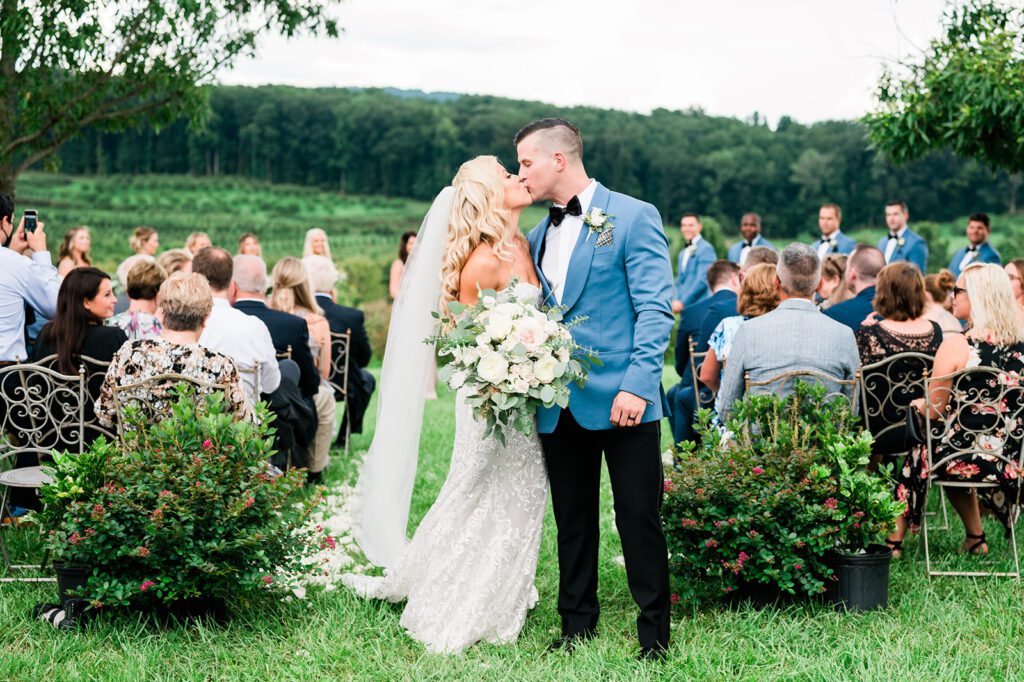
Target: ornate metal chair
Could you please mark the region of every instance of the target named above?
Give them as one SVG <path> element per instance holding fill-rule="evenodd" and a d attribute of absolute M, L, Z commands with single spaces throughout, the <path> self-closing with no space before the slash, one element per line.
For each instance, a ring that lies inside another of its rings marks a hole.
<path fill-rule="evenodd" d="M 113 440 L 117 438 L 114 431 L 100 424 L 96 418 L 93 407 L 98 396 L 109 366 L 110 362 L 99 360 L 82 354 L 80 361 L 85 371 L 87 401 L 85 413 L 84 438 L 84 445 L 89 445 L 98 435 L 104 435 Z M 52 368 L 56 367 L 57 355 L 50 355 L 41 359 L 36 363 Z"/>
<path fill-rule="evenodd" d="M 251 367 L 247 368 L 238 367 L 238 370 L 242 384 L 251 399 L 251 402 L 255 405 L 260 399 L 261 375 L 259 362 L 258 362 Z"/>
<path fill-rule="evenodd" d="M 125 419 L 129 407 L 138 410 L 149 419 L 157 419 L 167 414 L 170 404 L 177 400 L 172 391 L 176 385 L 183 382 L 196 387 L 197 392 L 210 393 L 220 391 L 226 394 L 230 387 L 223 384 L 214 384 L 181 374 L 165 373 L 152 376 L 134 383 L 117 385 L 113 389 L 113 399 L 116 415 L 116 432 L 118 441 L 123 445 L 129 432 L 126 428 Z"/>
<path fill-rule="evenodd" d="M 345 441 L 345 455 L 349 453 L 349 443 L 351 435 L 351 421 L 349 417 L 348 386 L 351 339 L 351 329 L 341 334 L 331 332 L 332 343 L 331 364 L 328 383 L 336 392 L 342 396 L 343 412 L 346 426 Z"/>
<path fill-rule="evenodd" d="M 701 383 L 698 376 L 701 366 L 710 351 L 697 352 L 695 344 L 692 337 L 688 339 L 689 353 L 689 360 L 694 390 L 695 402 L 698 408 L 709 406 L 714 404 L 714 399 L 715 393 L 711 391 L 711 396 L 710 400 L 701 400 Z"/>
<path fill-rule="evenodd" d="M 834 390 L 829 390 L 823 398 L 827 401 L 836 398 L 840 398 L 847 402 L 851 413 L 857 413 L 860 382 L 860 374 L 859 369 L 852 379 L 842 379 L 821 371 L 808 369 L 784 372 L 764 380 L 751 381 L 749 371 L 744 372 L 746 394 L 751 394 L 754 388 L 767 389 L 756 392 L 761 393 L 771 392 L 784 395 L 796 381 L 823 384 L 830 389 L 830 385 L 838 387 Z M 849 395 L 842 389 L 849 386 L 850 390 Z"/>
<path fill-rule="evenodd" d="M 81 366 L 77 375 L 66 375 L 44 365 L 24 363 L 0 367 L 0 468 L 6 469 L 0 473 L 0 516 L 6 516 L 8 496 L 11 488 L 37 489 L 51 479 L 40 464 L 39 458 L 55 449 L 81 452 L 84 446 L 85 408 L 87 401 L 85 367 Z M 0 523 L 0 549 L 5 569 L 33 569 L 38 567 L 11 563 L 3 532 L 10 527 Z M 50 581 L 50 578 L 15 578 L 3 577 L 0 581 Z M 36 458 L 36 465 L 25 465 L 24 456 Z M 45 555 L 41 567 L 45 565 Z"/>
<path fill-rule="evenodd" d="M 1014 571 L 941 571 L 932 569 L 927 516 L 922 517 L 922 532 L 925 549 L 926 568 L 929 576 L 991 576 L 1014 577 L 1019 583 L 1021 575 L 1015 528 L 1021 509 L 1020 471 L 1024 463 L 1024 388 L 1018 379 L 997 368 L 982 366 L 964 369 L 949 375 L 928 378 L 926 395 L 933 405 L 946 404 L 944 419 L 932 418 L 929 409 L 925 420 L 928 485 L 946 489 L 970 490 L 975 494 L 982 489 L 999 489 L 998 482 L 942 480 L 935 474 L 958 458 L 978 454 L 994 458 L 999 464 L 1016 473 L 1013 496 L 1008 501 L 1011 522 L 1009 528 Z"/>

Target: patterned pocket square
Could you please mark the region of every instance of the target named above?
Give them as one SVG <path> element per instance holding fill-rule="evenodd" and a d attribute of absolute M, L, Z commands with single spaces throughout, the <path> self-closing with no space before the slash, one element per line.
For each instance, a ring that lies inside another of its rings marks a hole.
<path fill-rule="evenodd" d="M 600 247 L 609 245 L 613 243 L 613 239 L 612 230 L 608 229 L 600 234 L 599 235 L 596 241 L 595 246 Z"/>

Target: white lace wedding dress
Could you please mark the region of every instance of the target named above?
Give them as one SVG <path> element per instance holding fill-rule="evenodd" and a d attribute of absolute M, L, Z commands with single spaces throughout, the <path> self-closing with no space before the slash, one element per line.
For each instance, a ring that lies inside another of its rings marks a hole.
<path fill-rule="evenodd" d="M 381 577 L 347 574 L 342 581 L 363 597 L 407 602 L 399 623 L 431 652 L 458 653 L 475 642 L 508 643 L 517 639 L 527 613 L 539 600 L 534 583 L 547 496 L 547 480 L 540 443 L 535 431 L 529 438 L 512 429 L 506 430 L 507 446 L 483 435 L 484 423 L 475 419 L 460 390 L 456 400 L 456 427 L 449 474 L 435 502 L 423 519 L 395 568 Z M 516 284 L 515 294 L 518 299 L 539 298 L 540 292 L 533 284 Z"/>

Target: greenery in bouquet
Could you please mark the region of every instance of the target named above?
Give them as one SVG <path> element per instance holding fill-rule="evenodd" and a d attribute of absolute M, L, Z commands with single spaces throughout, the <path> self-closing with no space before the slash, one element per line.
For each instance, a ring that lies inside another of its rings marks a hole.
<path fill-rule="evenodd" d="M 588 378 L 590 366 L 598 362 L 596 352 L 579 346 L 573 339 L 570 330 L 587 319 L 579 316 L 567 322 L 560 307 L 538 308 L 533 302 L 518 299 L 507 293 L 501 297 L 493 290 L 480 290 L 477 304 L 469 306 L 455 301 L 448 304 L 451 319 L 441 320 L 439 315 L 440 332 L 425 342 L 435 344 L 441 357 L 450 356 L 450 360 L 438 373 L 452 390 L 464 390 L 467 402 L 479 419 L 486 421 L 485 437 L 492 436 L 504 444 L 506 427 L 510 426 L 527 436 L 532 433 L 536 407 L 568 406 L 571 385 L 584 386 Z M 514 281 L 506 291 L 514 291 Z"/>
<path fill-rule="evenodd" d="M 894 499 L 890 471 L 867 472 L 871 446 L 871 435 L 856 428 L 846 402 L 839 397 L 826 402 L 824 387 L 799 383 L 788 398 L 771 395 L 749 396 L 737 403 L 726 432 L 712 426 L 709 413 L 702 411 L 699 424 L 700 444 L 682 443 L 673 451 L 673 464 L 666 474 L 663 516 L 676 592 L 682 601 L 695 602 L 727 595 L 747 584 L 775 585 L 784 592 L 816 595 L 833 576 L 825 558 L 831 553 L 858 553 L 890 532 L 905 504 Z"/>
<path fill-rule="evenodd" d="M 38 516 L 45 542 L 56 558 L 67 564 L 91 569 L 92 575 L 82 595 L 98 606 L 177 602 L 187 599 L 242 599 L 283 593 L 292 577 L 304 572 L 303 560 L 329 539 L 315 529 L 302 530 L 304 520 L 319 497 L 301 501 L 305 472 L 297 469 L 277 476 L 267 467 L 272 448 L 271 416 L 262 404 L 257 409 L 259 424 L 235 421 L 218 393 L 198 400 L 192 390 L 183 385 L 177 387 L 171 416 L 151 424 L 139 413 L 130 409 L 125 419 L 133 427 L 121 448 L 100 437 L 83 455 L 60 454 L 54 459 L 54 482 L 41 488 L 45 508 Z"/>

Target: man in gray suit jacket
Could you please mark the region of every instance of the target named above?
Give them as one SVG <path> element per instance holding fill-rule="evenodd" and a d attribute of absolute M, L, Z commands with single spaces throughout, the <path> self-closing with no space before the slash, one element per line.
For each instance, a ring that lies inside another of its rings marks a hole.
<path fill-rule="evenodd" d="M 822 315 L 811 299 L 821 283 L 821 263 L 813 247 L 794 243 L 785 248 L 780 257 L 774 282 L 782 300 L 776 310 L 744 322 L 738 330 L 732 343 L 720 392 L 723 422 L 729 416 L 734 402 L 742 397 L 745 391 L 745 374 L 749 371 L 751 382 L 764 381 L 789 371 L 814 370 L 845 380 L 852 379 L 860 365 L 858 350 L 851 328 Z M 755 388 L 754 393 L 778 393 L 779 385 Z M 853 387 L 843 385 L 841 391 L 852 399 Z M 791 392 L 791 385 L 782 386 L 782 395 Z M 840 386 L 834 384 L 826 387 L 830 392 L 839 390 Z"/>

